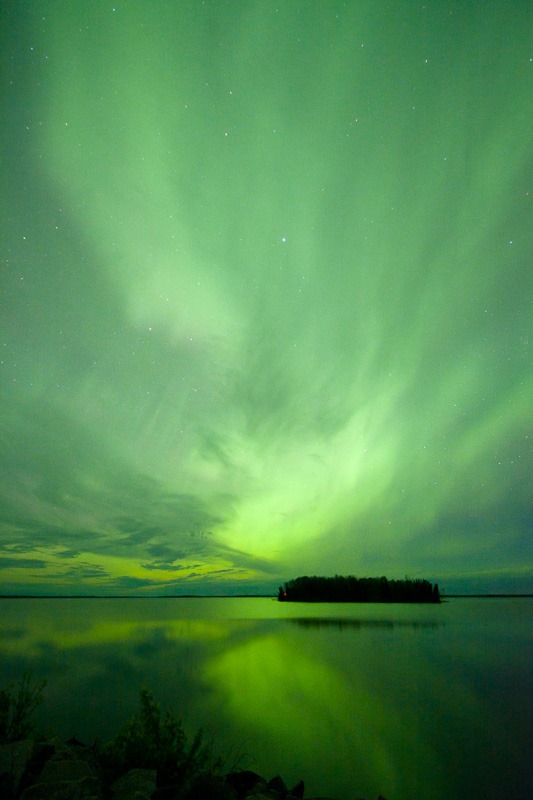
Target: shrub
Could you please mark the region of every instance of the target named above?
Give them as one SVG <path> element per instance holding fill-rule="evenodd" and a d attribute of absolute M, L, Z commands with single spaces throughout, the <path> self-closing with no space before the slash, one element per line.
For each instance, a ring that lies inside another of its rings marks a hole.
<path fill-rule="evenodd" d="M 157 769 L 157 779 L 158 785 L 178 784 L 183 787 L 191 785 L 200 773 L 209 766 L 211 770 L 215 770 L 220 766 L 219 762 L 213 760 L 210 746 L 204 742 L 202 728 L 197 732 L 189 746 L 180 720 L 176 718 L 171 707 L 162 717 L 160 706 L 146 687 L 140 690 L 140 706 L 139 710 L 116 737 L 104 746 L 102 753 L 102 762 L 105 769 L 113 777 L 135 768 Z"/>
<path fill-rule="evenodd" d="M 8 687 L 0 690 L 0 743 L 13 742 L 27 737 L 31 731 L 33 726 L 30 718 L 36 708 L 42 701 L 42 693 L 46 684 L 46 680 L 38 680 L 33 682 L 29 673 L 24 673 L 22 679 Z"/>

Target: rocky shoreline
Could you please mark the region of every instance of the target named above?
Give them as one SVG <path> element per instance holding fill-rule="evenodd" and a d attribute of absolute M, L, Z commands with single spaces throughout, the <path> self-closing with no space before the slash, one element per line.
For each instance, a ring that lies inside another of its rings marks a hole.
<path fill-rule="evenodd" d="M 279 775 L 268 780 L 249 769 L 223 774 L 207 770 L 200 772 L 189 785 L 159 785 L 156 769 L 134 768 L 117 777 L 110 778 L 102 765 L 97 748 L 72 739 L 65 741 L 28 738 L 0 745 L 0 796 L 5 800 L 335 800 L 328 797 L 306 798 L 304 781 L 289 789 Z"/>

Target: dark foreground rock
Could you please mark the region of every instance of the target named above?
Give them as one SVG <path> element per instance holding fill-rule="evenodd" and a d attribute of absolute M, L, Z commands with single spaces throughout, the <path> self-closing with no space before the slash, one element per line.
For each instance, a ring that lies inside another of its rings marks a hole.
<path fill-rule="evenodd" d="M 66 742 L 26 740 L 0 745 L 0 799 L 5 800 L 334 800 L 328 797 L 306 798 L 303 780 L 289 788 L 278 774 L 269 780 L 250 770 L 236 771 L 223 775 L 206 771 L 198 774 L 185 786 L 159 786 L 155 769 L 132 769 L 117 778 L 111 779 L 102 768 L 97 750 L 74 739 Z"/>

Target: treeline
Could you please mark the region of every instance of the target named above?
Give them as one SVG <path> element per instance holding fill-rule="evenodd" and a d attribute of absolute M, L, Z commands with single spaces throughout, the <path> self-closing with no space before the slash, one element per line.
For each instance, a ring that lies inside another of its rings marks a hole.
<path fill-rule="evenodd" d="M 303 576 L 289 581 L 279 588 L 278 601 L 321 602 L 401 602 L 424 603 L 440 603 L 439 584 L 432 584 L 428 581 L 419 579 L 389 580 L 385 576 L 373 578 L 335 575 L 334 577 Z"/>

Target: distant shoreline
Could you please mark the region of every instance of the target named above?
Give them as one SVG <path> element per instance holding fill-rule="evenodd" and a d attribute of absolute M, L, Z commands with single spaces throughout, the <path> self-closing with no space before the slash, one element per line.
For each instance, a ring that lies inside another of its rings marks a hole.
<path fill-rule="evenodd" d="M 441 597 L 444 598 L 529 598 L 533 597 L 533 593 L 529 594 L 527 593 L 523 594 L 501 593 L 503 594 L 493 593 L 488 593 L 486 594 L 442 594 Z"/>
<path fill-rule="evenodd" d="M 145 600 L 168 599 L 232 599 L 255 598 L 266 598 L 277 599 L 275 595 L 267 594 L 218 595 L 182 594 L 184 595 L 152 595 L 148 596 L 132 595 L 12 595 L 0 594 L 0 599 L 102 599 L 128 599 Z"/>
<path fill-rule="evenodd" d="M 177 600 L 184 599 L 230 599 L 263 598 L 277 599 L 275 595 L 267 594 L 218 595 L 185 594 L 183 595 L 154 595 L 150 596 L 128 595 L 17 595 L 0 594 L 0 600 L 7 599 L 36 599 L 40 600 L 75 599 L 93 599 L 97 600 L 110 599 L 125 599 L 144 600 L 173 599 Z M 506 593 L 489 593 L 485 594 L 441 594 L 441 599 L 452 598 L 533 598 L 533 593 L 518 594 Z M 371 603 L 365 601 L 355 602 L 351 601 L 350 605 L 367 605 Z"/>

